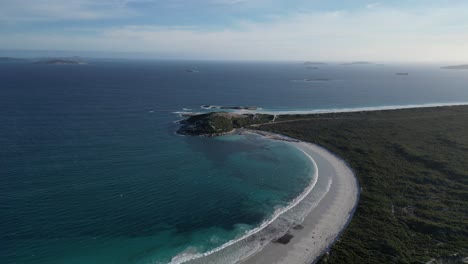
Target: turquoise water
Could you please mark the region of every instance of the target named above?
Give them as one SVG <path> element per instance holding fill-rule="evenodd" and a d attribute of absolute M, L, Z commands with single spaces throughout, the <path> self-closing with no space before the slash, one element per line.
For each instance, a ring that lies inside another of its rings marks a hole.
<path fill-rule="evenodd" d="M 296 63 L 254 63 L 110 61 L 93 61 L 88 65 L 31 65 L 27 63 L 4 63 L 0 64 L 0 201 L 0 263 L 168 263 L 176 256 L 190 256 L 209 251 L 256 228 L 273 215 L 278 208 L 285 207 L 311 183 L 313 171 L 310 161 L 303 153 L 283 142 L 270 141 L 252 135 L 211 138 L 178 136 L 174 133 L 179 126 L 173 122 L 181 117 L 173 113 L 186 108 L 199 112 L 201 105 L 254 105 L 270 110 L 319 109 L 468 101 L 468 75 L 459 71 L 443 71 L 432 65 L 389 65 L 385 67 L 366 66 L 350 67 L 328 65 L 316 71 L 311 71 Z M 337 81 L 307 83 L 294 81 L 306 78 L 329 78 Z M 410 72 L 409 77 L 395 76 L 394 72 Z M 200 73 L 186 73 L 185 68 L 197 68 Z"/>

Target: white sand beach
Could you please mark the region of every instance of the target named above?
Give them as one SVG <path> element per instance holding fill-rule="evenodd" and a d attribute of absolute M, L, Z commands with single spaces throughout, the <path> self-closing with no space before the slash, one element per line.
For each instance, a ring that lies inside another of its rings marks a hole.
<path fill-rule="evenodd" d="M 351 218 L 358 201 L 359 191 L 359 186 L 356 178 L 353 172 L 343 160 L 321 147 L 307 142 L 291 142 L 289 143 L 304 151 L 314 159 L 318 167 L 318 177 L 332 177 L 332 182 L 329 192 L 325 195 L 316 207 L 308 214 L 300 225 L 295 228 L 291 228 L 287 233 L 285 241 L 277 242 L 271 242 L 265 245 L 263 249 L 252 255 L 242 262 L 244 264 L 309 264 L 315 261 L 328 250 L 344 229 Z M 269 137 L 281 137 L 280 135 L 270 134 Z"/>

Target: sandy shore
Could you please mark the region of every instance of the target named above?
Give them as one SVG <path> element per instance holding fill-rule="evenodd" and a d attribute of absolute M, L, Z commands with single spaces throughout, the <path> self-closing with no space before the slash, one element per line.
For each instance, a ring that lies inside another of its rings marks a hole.
<path fill-rule="evenodd" d="M 313 158 L 317 164 L 318 170 L 318 178 L 324 178 L 331 177 L 332 181 L 329 191 L 322 199 L 319 203 L 305 218 L 301 225 L 291 229 L 288 232 L 283 238 L 275 242 L 271 242 L 265 245 L 262 250 L 251 256 L 242 262 L 244 264 L 310 264 L 317 260 L 321 255 L 325 253 L 339 236 L 346 226 L 351 218 L 358 201 L 359 192 L 359 188 L 357 180 L 353 172 L 343 160 L 321 147 L 307 142 L 294 142 L 287 140 L 289 143 L 305 152 Z M 282 136 L 274 134 L 268 133 L 270 138 L 279 139 L 281 140 Z M 262 135 L 266 136 L 265 132 L 261 132 Z"/>

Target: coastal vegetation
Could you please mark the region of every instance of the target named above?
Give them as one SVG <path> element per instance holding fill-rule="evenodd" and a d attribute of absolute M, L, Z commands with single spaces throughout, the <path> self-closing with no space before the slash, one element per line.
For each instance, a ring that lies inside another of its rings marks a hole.
<path fill-rule="evenodd" d="M 355 171 L 362 189 L 360 200 L 353 218 L 341 237 L 333 246 L 328 254 L 322 257 L 319 263 L 461 263 L 468 255 L 468 155 L 468 106 L 443 107 L 364 112 L 305 115 L 292 115 L 278 116 L 274 123 L 266 124 L 254 128 L 282 134 L 321 145 L 345 159 Z"/>
<path fill-rule="evenodd" d="M 226 112 L 213 112 L 209 113 L 191 116 L 185 120 L 181 121 L 182 127 L 178 131 L 179 134 L 188 135 L 207 135 L 211 136 L 218 135 L 230 132 L 237 128 L 241 128 L 256 124 L 260 124 L 269 122 L 273 120 L 274 116 L 265 114 L 237 114 Z"/>

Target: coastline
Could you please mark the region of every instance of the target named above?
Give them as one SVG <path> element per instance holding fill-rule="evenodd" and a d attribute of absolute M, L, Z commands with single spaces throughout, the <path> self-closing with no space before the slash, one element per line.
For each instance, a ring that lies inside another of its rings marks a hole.
<path fill-rule="evenodd" d="M 331 168 L 333 183 L 325 196 L 318 199 L 318 205 L 314 206 L 306 215 L 300 224 L 290 226 L 287 232 L 278 235 L 275 239 L 266 241 L 253 251 L 240 257 L 234 261 L 228 261 L 223 263 L 260 264 L 264 263 L 291 264 L 305 264 L 314 263 L 329 250 L 342 234 L 352 218 L 357 206 L 360 194 L 358 179 L 348 164 L 340 157 L 321 146 L 276 133 L 245 128 L 235 128 L 227 132 L 215 135 L 254 133 L 271 140 L 279 140 L 284 141 L 302 151 L 314 161 L 322 160 L 318 166 L 321 169 L 325 165 Z M 411 105 L 403 107 L 396 107 L 360 108 L 349 110 L 340 109 L 337 113 L 368 111 L 373 111 L 444 107 L 453 107 L 466 105 L 468 103 L 457 103 L 445 104 L 440 104 Z M 294 210 L 295 206 L 281 214 L 285 214 Z M 323 174 L 322 169 L 318 176 L 320 178 Z M 317 114 L 321 112 L 307 112 L 311 114 Z M 235 244 L 241 240 L 239 240 L 230 245 Z M 300 208 L 301 203 L 297 204 Z"/>
<path fill-rule="evenodd" d="M 462 263 L 468 255 L 465 238 L 466 226 L 463 222 L 466 211 L 460 210 L 448 212 L 452 204 L 459 204 L 462 208 L 466 208 L 466 199 L 450 191 L 454 189 L 466 190 L 466 161 L 468 154 L 468 142 L 466 136 L 468 129 L 468 106 L 439 107 L 411 109 L 407 110 L 336 114 L 325 115 L 320 118 L 307 118 L 285 117 L 290 123 L 279 122 L 270 126 L 261 126 L 259 129 L 289 136 L 318 144 L 344 158 L 355 170 L 365 194 L 361 193 L 357 211 L 352 221 L 329 252 L 319 259 L 320 263 L 358 263 L 413 262 L 427 263 L 438 262 Z"/>
<path fill-rule="evenodd" d="M 350 221 L 357 205 L 359 194 L 359 187 L 357 179 L 351 169 L 342 159 L 320 146 L 276 133 L 242 128 L 233 130 L 228 134 L 255 134 L 268 140 L 277 140 L 282 141 L 304 153 L 311 161 L 315 169 L 311 184 L 285 208 L 277 212 L 273 218 L 267 220 L 258 227 L 250 231 L 243 236 L 208 252 L 192 254 L 180 254 L 172 259 L 171 263 L 175 264 L 188 263 L 194 264 L 227 263 L 260 264 L 264 263 L 307 264 L 311 263 L 324 254 L 333 244 Z"/>
<path fill-rule="evenodd" d="M 300 225 L 290 228 L 286 235 L 276 240 L 265 244 L 263 248 L 247 257 L 238 263 L 247 264 L 260 264 L 264 263 L 289 264 L 306 264 L 313 263 L 319 259 L 334 243 L 342 233 L 352 218 L 359 199 L 359 185 L 354 173 L 344 160 L 322 147 L 311 143 L 297 140 L 278 134 L 268 132 L 251 130 L 246 130 L 247 133 L 256 133 L 273 140 L 281 140 L 285 141 L 304 152 L 316 161 L 320 170 L 318 176 L 331 176 L 332 182 L 329 190 L 316 206 L 305 217 Z"/>
<path fill-rule="evenodd" d="M 205 264 L 214 263 L 240 263 L 245 259 L 258 252 L 268 243 L 281 237 L 292 228 L 298 225 L 309 211 L 310 204 L 318 204 L 323 197 L 317 199 L 316 195 L 311 194 L 318 182 L 318 168 L 314 159 L 305 151 L 297 146 L 293 146 L 303 153 L 309 158 L 314 168 L 311 183 L 303 190 L 301 194 L 292 200 L 287 207 L 277 209 L 271 218 L 267 219 L 259 226 L 249 231 L 241 237 L 239 237 L 207 252 L 192 254 L 188 254 L 182 253 L 172 259 L 171 264 L 193 263 L 194 264 L 201 263 Z M 269 140 L 278 140 L 293 143 L 298 143 L 299 141 L 279 134 L 245 129 L 234 129 L 231 131 L 215 135 L 217 136 L 235 134 L 239 135 L 252 134 L 258 135 Z M 228 256 L 224 255 L 226 251 L 230 251 L 231 247 L 235 247 L 239 245 L 246 246 L 247 240 L 260 242 L 259 244 L 254 243 L 247 247 L 247 250 L 239 255 L 236 254 Z M 307 210 L 299 209 L 300 213 L 296 215 L 289 215 L 285 218 L 286 215 L 300 207 L 305 207 Z M 312 199 L 312 201 L 304 201 L 308 199 Z M 307 211 L 304 216 L 303 211 Z M 325 189 L 327 193 L 329 188 Z M 201 136 L 208 136 L 206 135 L 198 135 Z"/>

